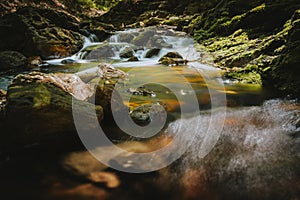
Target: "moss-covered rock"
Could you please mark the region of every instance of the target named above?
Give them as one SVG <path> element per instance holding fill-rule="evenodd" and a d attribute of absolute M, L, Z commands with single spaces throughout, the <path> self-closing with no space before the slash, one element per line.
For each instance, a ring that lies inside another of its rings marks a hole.
<path fill-rule="evenodd" d="M 35 56 L 39 55 L 43 58 L 48 58 L 52 56 L 59 57 L 69 56 L 80 50 L 83 44 L 83 38 L 77 31 L 79 32 L 78 21 L 74 18 L 61 12 L 47 9 L 41 9 L 29 7 L 21 9 L 14 13 L 8 14 L 0 19 L 0 51 L 8 50 L 17 51 L 28 57 L 31 56 Z"/>
<path fill-rule="evenodd" d="M 284 2 L 272 1 L 268 2 L 256 1 L 247 2 L 242 0 L 237 0 L 233 1 L 223 1 L 212 9 L 194 16 L 189 25 L 185 30 L 190 31 L 201 44 L 202 49 L 209 54 L 215 65 L 225 70 L 225 77 L 247 83 L 261 83 L 267 87 L 273 87 L 277 90 L 283 91 L 286 94 L 292 93 L 298 95 L 299 87 L 298 74 L 299 57 L 297 53 L 297 47 L 299 42 L 298 35 L 298 15 L 299 2 L 291 0 Z"/>
<path fill-rule="evenodd" d="M 37 72 L 33 72 L 28 74 L 18 75 L 13 81 L 8 89 L 6 111 L 8 123 L 8 127 L 10 128 L 10 134 L 7 139 L 11 142 L 22 144 L 28 144 L 36 142 L 48 142 L 53 139 L 57 141 L 65 137 L 71 140 L 77 138 L 77 133 L 74 124 L 72 112 L 79 113 L 86 119 L 92 119 L 96 112 L 99 121 L 101 121 L 103 117 L 103 111 L 101 106 L 96 106 L 94 110 L 93 105 L 83 100 L 90 98 L 92 91 L 87 84 L 83 83 L 78 76 L 70 74 L 45 74 Z M 95 124 L 82 124 L 87 130 L 95 127 Z"/>

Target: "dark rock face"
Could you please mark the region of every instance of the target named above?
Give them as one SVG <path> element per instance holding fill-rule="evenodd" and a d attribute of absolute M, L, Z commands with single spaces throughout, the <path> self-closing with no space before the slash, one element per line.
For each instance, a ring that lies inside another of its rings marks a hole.
<path fill-rule="evenodd" d="M 78 22 L 76 19 L 64 13 L 57 11 L 27 7 L 24 8 L 17 11 L 18 12 L 8 14 L 0 19 L 0 50 L 2 51 L 6 50 L 17 51 L 28 57 L 38 55 L 44 58 L 48 58 L 52 56 L 61 57 L 68 56 L 80 50 L 83 44 L 83 39 L 80 34 L 74 31 L 79 31 Z"/>
<path fill-rule="evenodd" d="M 274 61 L 274 66 L 270 70 L 265 72 L 263 75 L 264 84 L 268 87 L 273 86 L 286 93 L 290 93 L 296 95 L 294 96 L 300 97 L 300 81 L 299 77 L 300 73 L 299 74 L 300 68 L 300 53 L 299 55 L 300 49 L 300 10 L 297 10 L 294 14 L 289 25 L 291 26 L 287 36 L 287 41 L 285 49 L 282 55 Z"/>
<path fill-rule="evenodd" d="M 26 57 L 20 53 L 15 51 L 2 51 L 4 52 L 0 52 L 0 70 L 11 69 L 17 68 L 19 67 L 23 67 L 27 65 L 28 63 L 28 61 Z"/>
<path fill-rule="evenodd" d="M 211 1 L 199 0 L 176 1 L 172 0 L 162 1 L 156 1 L 144 0 L 140 1 L 131 0 L 127 1 L 121 1 L 107 13 L 98 18 L 101 21 L 114 24 L 116 27 L 120 27 L 128 25 L 133 24 L 140 21 L 145 21 L 146 26 L 158 25 L 160 21 L 164 19 L 169 15 L 195 14 L 195 13 L 204 11 L 218 3 L 219 2 L 215 0 Z"/>
<path fill-rule="evenodd" d="M 31 73 L 17 76 L 9 87 L 8 89 L 6 110 L 8 123 L 12 133 L 9 137 L 8 140 L 15 143 L 26 144 L 43 141 L 47 141 L 49 139 L 59 139 L 61 137 L 77 138 L 76 130 L 74 124 L 72 112 L 79 113 L 86 118 L 93 118 L 93 113 L 89 110 L 93 110 L 93 105 L 85 101 L 87 99 L 92 95 L 92 91 L 87 84 L 83 83 L 78 76 L 71 74 L 45 74 L 37 72 L 33 72 Z M 100 122 L 103 117 L 103 111 L 101 106 L 96 106 L 96 114 Z M 92 127 L 96 125 L 88 124 L 83 125 L 88 129 L 94 128 Z M 18 126 L 14 126 L 14 124 L 18 124 Z"/>

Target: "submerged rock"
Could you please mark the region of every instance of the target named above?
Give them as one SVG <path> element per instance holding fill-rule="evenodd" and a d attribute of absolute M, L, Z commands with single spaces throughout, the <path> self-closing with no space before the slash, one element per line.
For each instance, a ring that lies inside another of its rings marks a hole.
<path fill-rule="evenodd" d="M 85 101 L 93 94 L 93 92 L 88 85 L 81 81 L 81 80 L 77 75 L 69 74 L 45 74 L 37 72 L 31 72 L 33 73 L 19 75 L 14 79 L 12 83 L 8 88 L 6 112 L 9 126 L 12 129 L 8 139 L 17 143 L 25 144 L 43 141 L 50 142 L 50 139 L 59 140 L 65 137 L 73 141 L 77 136 L 72 113 L 79 113 L 86 119 L 94 118 L 95 114 L 100 122 L 103 117 L 103 111 L 101 106 L 96 106 L 94 109 L 93 105 Z M 90 124 L 82 122 L 84 127 L 88 130 L 94 128 L 98 124 Z"/>
<path fill-rule="evenodd" d="M 156 97 L 156 96 L 155 92 L 150 90 L 143 86 L 139 87 L 137 89 L 131 88 L 128 89 L 127 92 L 134 95 L 148 96 L 152 97 Z"/>

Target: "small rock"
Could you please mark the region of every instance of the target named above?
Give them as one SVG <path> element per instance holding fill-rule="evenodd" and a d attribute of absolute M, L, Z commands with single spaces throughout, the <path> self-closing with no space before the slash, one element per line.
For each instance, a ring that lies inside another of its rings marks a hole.
<path fill-rule="evenodd" d="M 150 123 L 155 117 L 157 121 L 157 119 L 158 117 L 162 119 L 158 119 L 163 122 L 166 118 L 167 116 L 164 107 L 159 104 L 147 104 L 136 108 L 130 112 L 130 116 L 135 123 L 139 125 L 146 125 Z"/>
<path fill-rule="evenodd" d="M 43 62 L 40 56 L 31 56 L 33 57 L 29 57 L 28 60 L 29 65 L 34 66 L 38 66 L 42 64 Z"/>
<path fill-rule="evenodd" d="M 148 89 L 147 88 L 142 86 L 143 87 L 136 88 L 138 89 L 130 88 L 126 91 L 134 95 L 138 95 L 147 96 L 156 97 L 156 94 L 152 91 Z"/>

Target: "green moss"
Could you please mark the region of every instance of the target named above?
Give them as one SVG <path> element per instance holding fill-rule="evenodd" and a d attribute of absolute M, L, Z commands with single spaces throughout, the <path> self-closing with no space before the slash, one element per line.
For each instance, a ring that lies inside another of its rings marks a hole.
<path fill-rule="evenodd" d="M 222 24 L 222 26 L 229 27 L 227 26 L 232 26 L 234 24 L 238 24 L 236 23 L 241 22 L 239 21 L 247 15 L 245 14 L 240 14 L 242 15 L 238 15 L 234 16 L 231 20 L 229 20 Z"/>
<path fill-rule="evenodd" d="M 253 13 L 254 12 L 259 12 L 265 9 L 266 8 L 266 4 L 265 3 L 261 4 L 261 5 L 256 7 L 249 11 Z"/>
<path fill-rule="evenodd" d="M 230 72 L 225 75 L 228 78 L 233 79 L 239 82 L 244 83 L 256 84 L 260 84 L 262 83 L 260 74 L 258 72 L 252 71 L 248 72 L 245 70 L 240 70 L 238 71 Z"/>
<path fill-rule="evenodd" d="M 49 91 L 45 85 L 41 84 L 39 86 L 38 84 L 36 88 L 33 89 L 36 91 L 36 95 L 33 98 L 33 108 L 37 108 L 36 109 L 45 107 L 50 105 L 51 101 L 51 97 L 52 95 L 50 91 Z"/>

